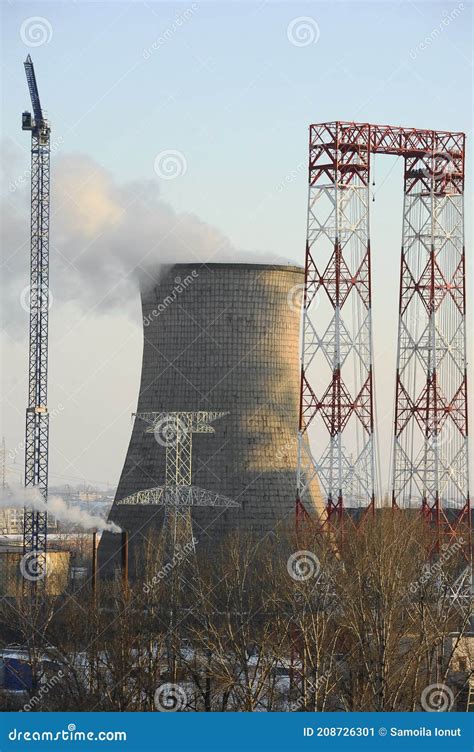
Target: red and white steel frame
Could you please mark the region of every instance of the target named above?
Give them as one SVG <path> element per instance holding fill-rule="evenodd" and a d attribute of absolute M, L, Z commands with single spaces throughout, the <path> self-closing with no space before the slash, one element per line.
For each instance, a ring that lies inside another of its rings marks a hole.
<path fill-rule="evenodd" d="M 308 227 L 305 266 L 298 472 L 297 518 L 304 514 L 306 499 L 316 475 L 326 501 L 326 524 L 341 516 L 346 506 L 373 507 L 375 465 L 373 431 L 372 333 L 369 224 L 370 127 L 364 124 L 351 126 L 351 136 L 347 134 L 342 122 L 310 126 Z M 305 434 L 315 430 L 316 442 L 306 441 Z M 318 450 L 312 457 L 310 447 L 314 442 Z"/>
<path fill-rule="evenodd" d="M 395 508 L 419 508 L 438 528 L 443 538 L 452 538 L 463 525 L 470 525 L 469 492 L 465 309 L 465 265 L 463 207 L 465 136 L 458 133 L 343 122 L 310 125 L 308 218 L 304 292 L 297 499 L 297 520 L 305 516 L 312 479 L 317 477 L 326 503 L 322 528 L 340 520 L 348 507 L 372 510 L 375 505 L 374 388 L 373 379 L 369 218 L 370 154 L 401 155 L 405 160 L 403 232 L 400 281 L 392 503 Z M 306 438 L 314 430 L 314 441 Z"/>
<path fill-rule="evenodd" d="M 468 442 L 468 418 L 467 411 L 465 263 L 463 211 L 464 165 L 464 135 L 433 132 L 431 141 L 423 152 L 407 154 L 405 159 L 403 233 L 400 278 L 399 327 L 396 383 L 395 432 L 393 467 L 393 505 L 400 508 L 420 507 L 427 518 L 438 526 L 441 539 L 448 543 L 459 527 L 469 523 Z"/>

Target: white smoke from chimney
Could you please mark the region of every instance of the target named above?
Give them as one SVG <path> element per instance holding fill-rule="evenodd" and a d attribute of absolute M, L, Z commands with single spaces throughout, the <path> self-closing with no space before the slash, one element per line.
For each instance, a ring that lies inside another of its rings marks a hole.
<path fill-rule="evenodd" d="M 34 487 L 9 486 L 4 489 L 0 489 L 0 508 L 26 508 L 42 512 L 47 512 L 53 515 L 58 521 L 75 525 L 84 530 L 108 531 L 114 533 L 120 533 L 121 529 L 113 522 L 108 522 L 99 515 L 90 513 L 82 507 L 67 504 L 60 496 L 49 496 L 46 504 L 39 489 Z"/>
<path fill-rule="evenodd" d="M 55 307 L 62 302 L 74 303 L 89 316 L 108 311 L 136 311 L 139 282 L 148 281 L 156 283 L 162 269 L 174 263 L 230 262 L 275 263 L 287 262 L 272 255 L 241 252 L 234 248 L 226 236 L 191 213 L 177 213 L 159 197 L 159 179 L 131 182 L 120 185 L 108 171 L 85 155 L 59 155 L 53 157 L 51 172 L 51 265 L 50 290 Z M 7 328 L 21 326 L 26 333 L 25 313 L 20 304 L 21 293 L 29 282 L 29 177 L 15 178 L 22 163 L 26 169 L 25 154 L 17 154 L 12 144 L 3 142 L 4 180 L 7 186 L 2 203 L 2 244 L 5 249 L 4 302 L 4 321 Z"/>

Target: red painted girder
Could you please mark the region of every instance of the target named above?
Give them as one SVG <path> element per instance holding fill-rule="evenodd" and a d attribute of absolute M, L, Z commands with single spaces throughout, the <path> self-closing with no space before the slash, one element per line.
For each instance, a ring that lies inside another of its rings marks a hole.
<path fill-rule="evenodd" d="M 366 308 L 370 307 L 369 261 L 369 255 L 368 248 L 358 268 L 354 274 L 351 273 L 342 254 L 340 248 L 336 246 L 332 255 L 323 273 L 319 273 L 315 265 L 315 277 L 317 278 L 318 288 L 323 288 L 327 294 L 334 309 L 337 305 L 341 310 L 352 289 L 355 288 L 360 296 Z"/>
<path fill-rule="evenodd" d="M 372 415 L 371 411 L 372 397 L 372 376 L 370 372 L 355 399 L 351 396 L 343 381 L 339 370 L 334 370 L 332 380 L 322 398 L 313 405 L 315 411 L 321 415 L 329 433 L 333 437 L 344 430 L 352 414 L 356 415 L 367 432 L 372 431 Z"/>
<path fill-rule="evenodd" d="M 415 279 L 403 253 L 401 261 L 402 268 L 401 307 L 401 313 L 404 314 L 414 295 L 418 294 L 428 313 L 438 310 L 445 298 L 449 295 L 453 300 L 460 313 L 464 314 L 464 261 L 462 257 L 448 282 L 436 261 L 429 258 L 418 280 Z"/>
<path fill-rule="evenodd" d="M 406 161 L 405 182 L 407 194 L 411 193 L 420 186 L 429 193 L 434 179 L 435 195 L 443 195 L 464 192 L 465 134 L 460 132 L 439 131 L 338 121 L 327 123 L 310 125 L 310 185 L 316 185 L 323 176 L 342 187 L 349 185 L 356 176 L 367 186 L 369 177 L 369 154 L 386 154 L 405 157 Z M 420 169 L 419 159 L 433 155 L 447 156 L 452 168 L 448 171 L 442 171 L 439 176 L 429 174 L 429 169 Z M 323 158 L 328 159 L 324 163 L 320 162 Z"/>
<path fill-rule="evenodd" d="M 397 413 L 396 434 L 398 438 L 411 419 L 415 418 L 421 430 L 428 436 L 433 436 L 439 433 L 448 417 L 452 419 L 463 437 L 467 436 L 466 411 L 466 378 L 464 377 L 452 399 L 448 401 L 437 384 L 435 374 L 428 379 L 417 399 L 412 399 L 399 377 L 397 381 L 397 403 L 398 409 Z"/>
<path fill-rule="evenodd" d="M 409 128 L 399 126 L 379 125 L 341 121 L 310 125 L 311 143 L 319 141 L 324 134 L 330 138 L 324 144 L 329 148 L 336 148 L 343 144 L 349 147 L 356 148 L 367 145 L 366 132 L 370 134 L 369 148 L 372 153 L 376 153 L 408 156 L 420 155 L 432 150 L 444 151 L 449 154 L 464 154 L 465 133 L 459 132 Z"/>
<path fill-rule="evenodd" d="M 447 417 L 446 400 L 437 386 L 435 375 L 428 378 L 418 398 L 413 399 L 404 386 L 399 377 L 397 381 L 397 400 L 398 410 L 397 415 L 396 434 L 398 438 L 411 419 L 415 418 L 422 432 L 427 436 L 437 435 L 442 427 Z"/>

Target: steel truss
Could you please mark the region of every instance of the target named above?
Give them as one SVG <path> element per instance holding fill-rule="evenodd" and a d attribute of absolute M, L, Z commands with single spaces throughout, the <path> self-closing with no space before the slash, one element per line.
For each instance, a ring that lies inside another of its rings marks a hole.
<path fill-rule="evenodd" d="M 25 465 L 25 487 L 36 487 L 47 501 L 48 474 L 49 416 L 47 406 L 48 340 L 49 283 L 49 225 L 50 203 L 50 128 L 42 113 L 32 60 L 29 55 L 25 63 L 25 68 L 33 109 L 33 121 L 28 113 L 23 113 L 23 130 L 31 130 L 31 244 L 30 263 L 29 370 L 28 403 L 26 413 Z M 47 513 L 24 508 L 24 553 L 37 552 L 37 566 L 43 568 L 46 562 Z"/>
<path fill-rule="evenodd" d="M 239 503 L 219 494 L 192 486 L 192 434 L 197 433 L 214 433 L 215 429 L 209 424 L 226 415 L 226 412 L 208 412 L 204 411 L 188 412 L 153 412 L 137 413 L 136 416 L 149 424 L 146 432 L 154 434 L 158 444 L 166 447 L 165 486 L 146 489 L 121 500 L 119 504 L 155 504 L 165 507 L 163 530 L 169 557 L 173 557 L 177 551 L 186 550 L 189 555 L 195 551 L 191 512 L 192 506 L 229 507 L 240 507 Z"/>
<path fill-rule="evenodd" d="M 467 391 L 465 300 L 465 261 L 463 215 L 464 163 L 465 135 L 433 132 L 422 149 L 405 156 L 403 232 L 400 278 L 399 326 L 396 389 L 395 435 L 393 469 L 393 505 L 401 508 L 420 507 L 428 520 L 438 526 L 440 543 L 449 543 L 459 529 L 469 527 Z"/>
<path fill-rule="evenodd" d="M 326 525 L 341 517 L 346 506 L 369 506 L 374 504 L 373 396 L 369 213 L 370 129 L 367 125 L 354 125 L 349 136 L 340 122 L 310 126 L 309 192 L 304 301 L 299 444 L 297 514 L 302 516 L 312 480 L 317 476 L 326 501 Z M 321 449 L 313 458 L 303 437 L 311 426 L 317 433 Z"/>
<path fill-rule="evenodd" d="M 305 504 L 311 480 L 316 474 L 326 497 L 326 513 L 322 528 L 340 521 L 345 510 L 355 506 L 367 511 L 375 507 L 374 391 L 373 386 L 369 214 L 370 154 L 402 155 L 405 162 L 405 194 L 400 284 L 398 355 L 396 384 L 395 439 L 393 462 L 393 507 L 420 507 L 427 519 L 436 524 L 442 537 L 451 539 L 462 526 L 469 526 L 466 351 L 465 340 L 465 263 L 463 229 L 464 134 L 344 122 L 310 125 L 309 191 L 303 322 L 297 503 L 297 520 L 306 515 Z M 318 450 L 312 457 L 303 438 L 315 428 Z"/>
<path fill-rule="evenodd" d="M 157 505 L 165 507 L 190 507 L 195 506 L 236 508 L 234 507 L 241 507 L 239 503 L 221 494 L 194 486 L 184 486 L 170 487 L 162 486 L 144 490 L 124 498 L 117 502 L 122 505 Z"/>
<path fill-rule="evenodd" d="M 165 486 L 146 489 L 121 500 L 118 504 L 154 504 L 164 507 L 163 533 L 164 537 L 164 553 L 171 565 L 170 584 L 170 607 L 166 641 L 168 654 L 168 669 L 171 680 L 175 682 L 177 678 L 177 658 L 176 645 L 179 641 L 179 626 L 184 616 L 194 612 L 185 593 L 196 592 L 192 579 L 196 541 L 193 534 L 191 511 L 193 507 L 205 506 L 230 508 L 240 507 L 239 503 L 217 493 L 192 486 L 192 433 L 215 433 L 210 423 L 228 413 L 198 411 L 194 412 L 152 412 L 136 413 L 137 417 L 149 424 L 146 432 L 153 433 L 158 444 L 166 448 Z"/>

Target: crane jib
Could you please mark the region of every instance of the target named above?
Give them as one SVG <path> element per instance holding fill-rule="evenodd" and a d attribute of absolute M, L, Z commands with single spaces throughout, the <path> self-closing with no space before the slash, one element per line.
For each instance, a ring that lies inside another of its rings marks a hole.
<path fill-rule="evenodd" d="M 39 95 L 34 68 L 30 55 L 29 54 L 24 64 L 28 86 L 29 87 L 30 95 L 34 116 L 36 126 L 40 129 L 44 122 L 44 120 Z"/>

